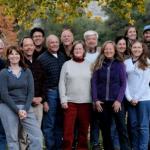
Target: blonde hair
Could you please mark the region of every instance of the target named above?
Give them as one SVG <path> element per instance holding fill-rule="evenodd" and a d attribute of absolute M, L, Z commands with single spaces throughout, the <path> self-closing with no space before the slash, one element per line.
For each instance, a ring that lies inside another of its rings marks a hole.
<path fill-rule="evenodd" d="M 95 64 L 93 64 L 93 71 L 95 71 L 99 69 L 103 66 L 104 59 L 106 58 L 104 54 L 105 46 L 106 48 L 107 44 L 112 44 L 114 48 L 115 52 L 114 59 L 118 59 L 117 60 L 122 62 L 123 60 L 122 56 L 117 52 L 116 48 L 116 44 L 112 41 L 107 41 L 102 45 L 101 52 L 96 60 Z"/>

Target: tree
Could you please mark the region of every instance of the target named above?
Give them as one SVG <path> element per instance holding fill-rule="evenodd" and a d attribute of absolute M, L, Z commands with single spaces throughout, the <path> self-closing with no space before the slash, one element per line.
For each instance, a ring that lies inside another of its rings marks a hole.
<path fill-rule="evenodd" d="M 4 41 L 7 46 L 12 44 L 16 44 L 17 40 L 16 42 L 17 37 L 17 33 L 15 32 L 14 31 L 14 23 L 13 25 L 14 18 L 9 16 L 6 16 L 2 13 L 4 9 L 1 5 L 0 8 L 0 38 L 4 40 Z"/>
<path fill-rule="evenodd" d="M 85 14 L 84 8 L 86 8 L 88 4 L 91 0 L 83 0 L 85 1 L 79 0 L 27 0 L 0 0 L 0 5 L 3 5 L 5 8 L 5 12 L 8 15 L 14 16 L 14 17 L 18 22 L 19 25 L 23 25 L 27 27 L 31 26 L 32 23 L 35 18 L 41 18 L 48 19 L 48 15 L 53 16 L 54 20 L 59 23 L 63 23 L 64 21 L 71 22 L 73 21 L 73 19 Z M 144 11 L 144 0 L 120 0 L 122 1 L 114 0 L 97 0 L 98 3 L 104 7 L 110 8 L 113 12 L 119 15 L 130 23 L 133 24 L 134 22 L 134 18 L 132 18 L 132 14 L 131 13 L 133 8 L 137 10 L 138 12 L 143 13 Z M 87 12 L 87 14 L 90 18 L 92 14 L 91 12 Z"/>

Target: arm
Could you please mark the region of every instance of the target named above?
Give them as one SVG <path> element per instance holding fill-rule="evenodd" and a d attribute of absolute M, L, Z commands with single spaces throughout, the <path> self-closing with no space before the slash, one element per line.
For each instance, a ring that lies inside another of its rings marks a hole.
<path fill-rule="evenodd" d="M 61 102 L 62 103 L 67 103 L 66 88 L 66 79 L 67 67 L 67 63 L 65 63 L 62 67 L 60 75 L 59 86 L 59 91 Z"/>
<path fill-rule="evenodd" d="M 122 102 L 123 99 L 125 94 L 126 86 L 126 74 L 125 67 L 123 63 L 121 63 L 120 66 L 120 70 L 119 74 L 120 78 L 120 88 L 119 93 L 117 99 L 117 101 Z"/>
<path fill-rule="evenodd" d="M 94 72 L 92 78 L 91 83 L 92 89 L 91 87 L 92 93 L 92 99 L 95 103 L 98 99 L 97 94 L 97 84 L 98 80 L 97 82 L 98 78 L 98 70 Z M 100 91 L 99 90 L 99 92 L 100 92 Z"/>
<path fill-rule="evenodd" d="M 125 94 L 126 97 L 129 102 L 133 99 L 131 96 L 129 89 L 128 82 L 127 82 Z"/>
<path fill-rule="evenodd" d="M 7 71 L 3 70 L 0 74 L 0 80 L 1 82 L 0 86 L 1 92 L 0 91 L 1 95 L 1 98 L 3 102 L 7 105 L 9 105 L 7 106 L 11 108 L 9 109 L 13 109 L 11 110 L 18 114 L 19 110 L 16 105 L 14 101 L 9 94 L 8 87 L 8 83 L 9 85 L 8 80 L 8 75 Z"/>
<path fill-rule="evenodd" d="M 145 69 L 147 70 L 142 70 L 141 73 L 141 77 L 142 75 L 141 80 L 142 78 L 141 83 L 140 81 L 138 88 L 139 86 L 139 89 L 135 97 L 133 98 L 137 100 L 141 99 L 142 96 L 145 91 L 147 90 L 148 86 L 146 85 L 149 85 L 150 81 L 150 68 Z"/>
<path fill-rule="evenodd" d="M 27 96 L 26 103 L 24 107 L 25 111 L 28 111 L 31 105 L 33 97 L 34 97 L 34 83 L 32 74 L 30 70 L 28 69 L 27 68 L 26 72 L 28 75 L 27 84 L 28 82 L 27 87 L 28 85 L 27 90 Z"/>
<path fill-rule="evenodd" d="M 44 103 L 46 100 L 45 96 L 46 94 L 46 83 L 45 85 L 46 79 L 46 75 L 41 65 L 37 60 L 33 65 L 34 65 L 32 69 L 33 69 L 32 72 L 33 72 L 34 84 L 35 89 L 34 90 L 35 92 L 35 96 L 32 102 L 32 103 L 36 105 L 37 104 Z"/>

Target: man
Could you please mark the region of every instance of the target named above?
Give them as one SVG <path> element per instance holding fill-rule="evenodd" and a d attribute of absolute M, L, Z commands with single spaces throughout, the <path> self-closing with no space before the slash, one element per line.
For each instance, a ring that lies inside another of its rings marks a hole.
<path fill-rule="evenodd" d="M 45 139 L 45 143 L 48 150 L 60 150 L 62 147 L 62 132 L 63 128 L 62 123 L 63 125 L 62 115 L 58 90 L 58 85 L 59 81 L 60 73 L 62 66 L 65 61 L 65 56 L 59 50 L 59 40 L 57 36 L 53 35 L 49 35 L 46 40 L 46 43 L 48 50 L 39 56 L 38 61 L 41 63 L 42 67 L 44 70 L 47 77 L 46 84 L 47 90 L 47 103 L 44 103 L 44 110 L 48 112 L 46 113 L 44 113 L 43 120 L 43 132 Z"/>
<path fill-rule="evenodd" d="M 45 100 L 45 89 L 44 82 L 45 78 L 46 78 L 44 73 L 42 69 L 40 64 L 37 62 L 33 56 L 35 50 L 35 46 L 33 40 L 29 37 L 24 37 L 21 44 L 21 48 L 23 52 L 24 56 L 25 62 L 32 72 L 34 80 L 34 89 L 35 87 L 34 93 L 35 93 L 34 97 L 32 101 L 33 110 L 35 114 L 36 118 L 38 122 L 39 127 L 41 128 L 42 121 L 43 115 L 43 104 L 42 104 Z M 22 150 L 23 150 L 27 149 L 28 145 L 28 141 L 26 133 L 22 130 L 21 141 L 20 145 Z"/>
<path fill-rule="evenodd" d="M 98 46 L 97 48 L 98 40 L 98 34 L 97 32 L 92 30 L 89 30 L 84 33 L 84 37 L 86 48 L 87 53 L 86 54 L 85 59 L 91 63 L 91 64 L 95 62 L 100 52 L 100 48 Z"/>
<path fill-rule="evenodd" d="M 86 47 L 86 51 L 87 51 L 85 58 L 85 60 L 87 60 L 90 64 L 91 62 L 91 66 L 95 62 L 97 58 L 100 53 L 100 49 L 101 48 L 97 47 L 98 41 L 98 34 L 97 32 L 92 30 L 89 30 L 84 33 L 84 39 Z M 95 117 L 97 117 L 97 113 L 94 111 L 92 111 L 92 117 L 90 131 L 91 131 L 90 134 L 90 140 L 92 148 L 92 150 L 98 150 L 100 149 L 99 140 L 99 131 L 100 127 L 99 126 L 99 122 L 97 118 Z M 95 106 L 93 103 L 93 107 L 95 108 Z"/>
<path fill-rule="evenodd" d="M 63 52 L 66 57 L 67 60 L 71 59 L 70 52 L 72 48 L 73 44 L 74 37 L 73 34 L 70 29 L 64 29 L 61 34 L 61 43 L 62 43 L 60 47 L 61 52 Z"/>
<path fill-rule="evenodd" d="M 36 28 L 38 27 L 34 28 L 31 30 L 30 35 L 33 40 L 35 45 L 35 49 L 34 56 L 32 57 L 36 58 L 43 53 L 46 49 L 44 45 L 45 45 L 45 34 L 43 29 L 41 28 Z"/>
<path fill-rule="evenodd" d="M 6 148 L 6 143 L 7 145 L 6 141 L 6 137 L 4 129 L 2 125 L 1 120 L 0 121 L 0 150 L 5 150 Z M 4 51 L 5 46 L 4 42 L 0 39 L 0 70 L 4 68 L 5 67 L 5 63 L 3 59 L 2 58 Z"/>
<path fill-rule="evenodd" d="M 150 52 L 150 25 L 146 25 L 145 27 L 144 25 L 143 35 L 143 39 L 144 43 L 148 46 L 149 54 Z"/>
<path fill-rule="evenodd" d="M 46 101 L 45 100 L 45 88 L 44 81 L 46 77 L 45 78 L 45 74 L 41 67 L 41 65 L 35 59 L 33 56 L 35 50 L 35 46 L 32 39 L 29 37 L 25 37 L 22 41 L 22 50 L 24 54 L 25 62 L 31 70 L 33 75 L 34 80 L 35 94 L 34 99 L 33 97 L 32 103 L 33 109 L 35 112 L 36 117 L 39 123 L 39 127 L 41 127 L 42 120 L 43 114 L 43 107 L 42 102 Z"/>

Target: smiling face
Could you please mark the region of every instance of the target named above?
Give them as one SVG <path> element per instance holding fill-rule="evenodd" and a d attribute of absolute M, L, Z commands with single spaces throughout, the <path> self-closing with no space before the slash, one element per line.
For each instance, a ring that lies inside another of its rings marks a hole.
<path fill-rule="evenodd" d="M 117 49 L 118 52 L 123 53 L 126 51 L 126 47 L 127 48 L 125 39 L 121 39 L 121 41 L 120 39 L 116 45 Z"/>
<path fill-rule="evenodd" d="M 36 31 L 35 33 L 34 31 L 33 38 L 32 36 L 35 46 L 38 46 L 36 47 L 43 45 L 45 39 L 42 33 L 43 32 L 40 32 Z"/>
<path fill-rule="evenodd" d="M 15 49 L 11 51 L 11 52 L 7 57 L 10 63 L 10 65 L 14 65 L 19 64 L 20 59 L 20 55 Z"/>
<path fill-rule="evenodd" d="M 26 38 L 23 40 L 22 49 L 23 51 L 25 56 L 32 56 L 34 52 L 35 48 L 35 46 L 32 39 L 30 38 Z"/>
<path fill-rule="evenodd" d="M 73 34 L 70 30 L 66 30 L 62 32 L 61 37 L 61 41 L 63 44 L 63 45 L 67 46 L 72 45 L 74 37 L 73 39 Z"/>
<path fill-rule="evenodd" d="M 146 31 L 145 31 L 143 35 L 144 41 L 146 42 L 150 42 L 150 30 Z"/>
<path fill-rule="evenodd" d="M 57 53 L 57 52 L 59 49 L 59 40 L 57 36 L 53 35 L 49 35 L 47 38 L 47 42 L 45 43 L 47 43 L 48 51 L 52 53 Z"/>
<path fill-rule="evenodd" d="M 134 40 L 133 41 L 137 39 L 137 35 L 136 28 L 134 27 L 130 27 L 127 32 L 127 33 L 126 37 L 130 40 Z"/>
<path fill-rule="evenodd" d="M 141 43 L 137 41 L 138 42 L 135 42 L 132 46 L 131 51 L 133 58 L 137 59 L 141 56 L 143 52 L 143 48 Z"/>
<path fill-rule="evenodd" d="M 75 45 L 74 48 L 73 53 L 74 57 L 79 58 L 83 58 L 84 56 L 85 51 L 83 45 L 80 43 L 79 43 Z"/>
<path fill-rule="evenodd" d="M 111 43 L 107 43 L 105 47 L 104 48 L 104 56 L 109 59 L 110 59 L 114 58 L 115 52 L 115 48 L 113 44 Z"/>

